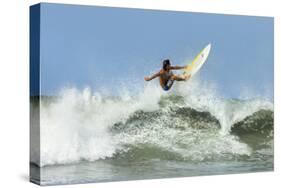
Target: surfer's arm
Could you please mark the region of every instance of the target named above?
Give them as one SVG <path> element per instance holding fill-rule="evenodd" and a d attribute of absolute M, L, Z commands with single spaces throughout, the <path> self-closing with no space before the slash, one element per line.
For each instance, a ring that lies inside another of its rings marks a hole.
<path fill-rule="evenodd" d="M 173 70 L 177 70 L 184 69 L 188 66 L 170 66 L 172 67 L 169 69 Z"/>
<path fill-rule="evenodd" d="M 149 81 L 153 79 L 158 77 L 159 75 L 160 77 L 160 72 L 159 72 L 155 74 L 154 75 L 143 78 L 146 80 L 144 81 Z"/>

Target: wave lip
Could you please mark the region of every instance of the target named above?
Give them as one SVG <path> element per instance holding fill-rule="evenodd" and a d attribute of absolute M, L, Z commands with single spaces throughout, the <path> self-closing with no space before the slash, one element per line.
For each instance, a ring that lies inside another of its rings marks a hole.
<path fill-rule="evenodd" d="M 273 111 L 269 110 L 264 110 L 262 109 L 243 119 L 243 120 L 236 123 L 232 126 L 231 132 L 239 135 L 242 134 L 256 133 L 268 135 L 272 130 L 273 132 L 274 115 Z"/>

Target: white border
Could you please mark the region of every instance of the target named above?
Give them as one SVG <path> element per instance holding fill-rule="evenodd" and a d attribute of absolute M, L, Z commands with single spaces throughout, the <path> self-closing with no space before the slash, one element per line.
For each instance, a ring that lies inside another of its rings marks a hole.
<path fill-rule="evenodd" d="M 29 68 L 29 17 L 28 13 L 29 9 L 29 5 L 40 2 L 36 0 L 0 1 L 0 64 L 0 83 L 1 89 L 0 102 L 1 116 L 0 121 L 1 129 L 0 133 L 1 163 L 0 175 L 1 179 L 0 183 L 2 187 L 35 187 L 37 186 L 28 182 L 29 156 L 29 113 L 28 109 L 29 91 L 29 84 L 28 80 Z M 281 73 L 280 56 L 281 51 L 280 44 L 281 25 L 280 4 L 277 0 L 175 0 L 85 0 L 45 0 L 45 2 L 109 6 L 169 10 L 218 13 L 244 15 L 275 16 L 275 125 L 275 172 L 217 176 L 195 177 L 155 180 L 120 182 L 65 186 L 56 186 L 59 187 L 109 187 L 107 188 L 120 187 L 129 188 L 134 187 L 141 188 L 149 186 L 160 187 L 217 187 L 231 187 L 277 187 L 281 177 L 280 162 L 281 158 L 280 149 L 280 137 L 281 109 L 280 77 Z"/>

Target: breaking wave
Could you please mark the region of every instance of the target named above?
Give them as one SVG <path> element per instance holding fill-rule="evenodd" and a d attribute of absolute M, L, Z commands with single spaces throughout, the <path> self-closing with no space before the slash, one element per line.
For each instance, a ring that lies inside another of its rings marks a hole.
<path fill-rule="evenodd" d="M 81 161 L 112 160 L 122 161 L 141 160 L 173 160 L 188 161 L 231 160 L 251 156 L 261 139 L 267 142 L 272 142 L 273 136 L 273 102 L 258 98 L 249 100 L 223 99 L 216 93 L 214 87 L 195 80 L 194 81 L 175 85 L 172 92 L 162 91 L 157 85 L 149 84 L 145 86 L 143 91 L 133 95 L 124 89 L 121 95 L 110 96 L 97 92 L 92 92 L 89 87 L 81 91 L 75 88 L 64 88 L 58 96 L 53 98 L 41 97 L 40 120 L 41 151 L 40 161 L 36 161 L 40 156 L 31 156 L 31 161 L 40 166 L 75 163 Z M 248 134 L 256 134 L 258 141 L 243 139 Z M 273 149 L 266 150 L 271 154 Z"/>

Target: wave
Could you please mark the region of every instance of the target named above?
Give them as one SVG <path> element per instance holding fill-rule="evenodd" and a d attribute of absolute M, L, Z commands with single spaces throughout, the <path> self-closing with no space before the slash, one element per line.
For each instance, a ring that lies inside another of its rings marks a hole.
<path fill-rule="evenodd" d="M 268 135 L 273 131 L 273 127 L 274 115 L 273 111 L 269 110 L 260 110 L 247 117 L 241 121 L 233 125 L 231 129 L 231 132 L 236 134 L 239 135 L 243 134 L 256 133 L 261 134 Z"/>
<path fill-rule="evenodd" d="M 88 87 L 81 91 L 75 88 L 67 88 L 62 90 L 57 97 L 52 98 L 46 97 L 41 97 L 40 119 L 41 153 L 36 155 L 40 155 L 40 161 L 35 161 L 39 156 L 31 156 L 31 161 L 40 166 L 74 163 L 84 160 L 93 161 L 107 159 L 121 159 L 126 158 L 126 160 L 161 159 L 201 161 L 210 160 L 228 160 L 252 155 L 253 149 L 246 143 L 241 141 L 239 136 L 253 131 L 260 132 L 273 129 L 273 106 L 272 102 L 262 99 L 243 100 L 221 99 L 212 86 L 207 86 L 197 81 L 187 83 L 175 85 L 172 92 L 164 92 L 157 86 L 152 84 L 146 85 L 143 91 L 133 95 L 127 90 L 122 90 L 121 95 L 115 96 L 110 96 L 103 93 L 92 92 Z"/>

